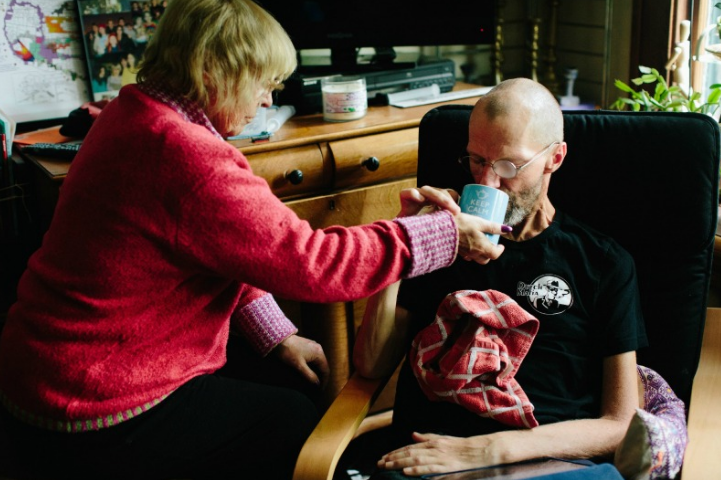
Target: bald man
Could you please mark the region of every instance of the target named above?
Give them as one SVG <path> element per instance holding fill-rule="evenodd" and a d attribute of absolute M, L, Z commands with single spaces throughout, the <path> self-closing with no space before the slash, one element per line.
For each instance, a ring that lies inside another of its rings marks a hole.
<path fill-rule="evenodd" d="M 460 290 L 497 290 L 509 296 L 540 321 L 538 333 L 515 377 L 535 408 L 533 414 L 540 425 L 534 428 L 514 428 L 470 411 L 457 403 L 428 400 L 406 359 L 398 382 L 393 423 L 394 450 L 384 455 L 378 463 L 381 479 L 461 470 L 546 457 L 597 458 L 612 455 L 625 433 L 635 409 L 639 406 L 635 351 L 646 345 L 634 264 L 630 256 L 612 239 L 557 210 L 547 196 L 552 174 L 562 166 L 568 148 L 563 138 L 563 115 L 555 98 L 544 86 L 527 79 L 510 79 L 498 85 L 478 101 L 471 114 L 467 155 L 447 167 L 468 169 L 476 183 L 501 189 L 510 196 L 505 223 L 514 229 L 501 237 L 500 244 L 505 248 L 500 257 L 484 265 L 459 258 L 451 267 L 408 281 L 390 287 L 372 298 L 355 345 L 354 362 L 360 373 L 373 378 L 385 374 L 408 353 L 411 340 L 434 319 L 438 306 L 447 294 Z M 373 313 L 396 303 L 394 322 L 377 321 Z M 378 344 L 387 342 L 398 348 L 379 350 Z"/>

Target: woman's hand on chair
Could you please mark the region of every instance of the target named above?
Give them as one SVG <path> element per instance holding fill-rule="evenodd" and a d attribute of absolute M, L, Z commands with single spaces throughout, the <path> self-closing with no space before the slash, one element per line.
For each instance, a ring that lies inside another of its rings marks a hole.
<path fill-rule="evenodd" d="M 276 355 L 285 363 L 296 370 L 307 380 L 312 383 L 323 387 L 327 382 L 329 371 L 329 366 L 325 355 L 322 346 L 315 341 L 295 335 L 291 335 L 274 348 L 272 352 Z"/>

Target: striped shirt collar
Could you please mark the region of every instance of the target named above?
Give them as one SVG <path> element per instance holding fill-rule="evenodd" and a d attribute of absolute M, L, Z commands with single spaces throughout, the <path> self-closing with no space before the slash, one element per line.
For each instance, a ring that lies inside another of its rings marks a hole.
<path fill-rule="evenodd" d="M 187 121 L 206 128 L 216 137 L 223 140 L 223 138 L 214 127 L 203 110 L 194 102 L 181 95 L 175 93 L 168 89 L 165 89 L 156 83 L 152 82 L 147 82 L 142 84 L 138 84 L 138 88 L 144 93 L 159 101 L 167 105 L 180 115 Z"/>

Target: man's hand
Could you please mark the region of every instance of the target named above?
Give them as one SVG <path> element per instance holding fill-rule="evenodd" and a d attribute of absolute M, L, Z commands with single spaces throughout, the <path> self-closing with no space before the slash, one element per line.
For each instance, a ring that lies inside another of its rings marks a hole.
<path fill-rule="evenodd" d="M 271 352 L 275 355 L 284 363 L 297 370 L 306 379 L 310 382 L 323 387 L 327 382 L 329 371 L 329 366 L 321 345 L 311 340 L 295 335 L 291 335 L 274 348 Z"/>
<path fill-rule="evenodd" d="M 457 202 L 459 196 L 457 192 L 449 189 L 443 190 L 428 186 L 424 186 L 420 188 L 413 188 L 405 189 L 400 192 L 401 210 L 397 216 L 402 217 L 416 215 L 426 208 L 430 210 L 444 209 L 449 211 L 454 215 L 460 212 L 460 208 Z"/>
<path fill-rule="evenodd" d="M 384 455 L 377 463 L 379 468 L 391 470 L 403 470 L 403 474 L 410 476 L 417 476 L 435 473 L 443 473 L 482 467 L 502 463 L 497 451 L 494 447 L 494 443 L 488 435 L 463 438 L 441 435 L 413 433 L 413 440 L 417 442 Z"/>

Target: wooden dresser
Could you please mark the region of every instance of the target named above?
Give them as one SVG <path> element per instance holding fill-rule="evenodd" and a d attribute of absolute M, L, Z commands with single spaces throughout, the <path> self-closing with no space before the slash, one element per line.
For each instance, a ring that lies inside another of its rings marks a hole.
<path fill-rule="evenodd" d="M 266 180 L 275 194 L 315 229 L 334 225 L 351 226 L 395 217 L 399 210 L 399 191 L 414 186 L 417 160 L 418 126 L 423 115 L 440 104 L 422 106 L 404 109 L 393 107 L 371 107 L 365 117 L 349 122 L 335 123 L 325 122 L 320 114 L 293 117 L 265 143 L 254 143 L 249 140 L 231 140 L 247 157 L 255 173 Z M 362 318 L 365 301 L 342 304 L 303 304 L 277 299 L 283 310 L 300 329 L 302 335 L 315 339 L 323 346 L 331 366 L 331 376 L 325 396 L 329 402 L 347 381 L 351 371 L 349 356 L 357 326 Z M 26 156 L 31 167 L 40 223 L 46 227 L 49 223 L 62 181 L 71 166 L 70 162 Z M 475 104 L 476 97 L 451 102 L 458 104 Z M 458 84 L 456 89 L 471 88 L 475 85 Z"/>

